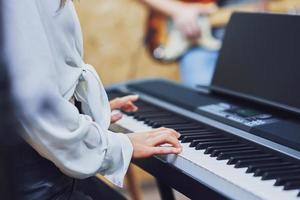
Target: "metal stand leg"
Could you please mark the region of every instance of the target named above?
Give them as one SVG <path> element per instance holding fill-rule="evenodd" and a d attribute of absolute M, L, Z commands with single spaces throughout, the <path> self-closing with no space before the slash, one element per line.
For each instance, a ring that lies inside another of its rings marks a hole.
<path fill-rule="evenodd" d="M 168 186 L 161 182 L 157 181 L 156 180 L 158 187 L 161 199 L 164 200 L 175 200 L 175 197 L 171 187 Z"/>

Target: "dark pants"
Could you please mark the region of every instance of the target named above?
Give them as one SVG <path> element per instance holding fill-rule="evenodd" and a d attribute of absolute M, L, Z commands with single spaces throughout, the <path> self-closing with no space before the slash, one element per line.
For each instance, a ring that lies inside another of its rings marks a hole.
<path fill-rule="evenodd" d="M 1 162 L 9 162 L 11 176 L 12 180 L 11 180 L 16 196 L 8 199 L 27 200 L 101 200 L 111 199 L 116 200 L 124 200 L 124 197 L 104 183 L 95 177 L 82 180 L 77 180 L 65 175 L 51 162 L 41 156 L 25 142 L 22 142 L 18 145 L 10 152 L 9 159 Z M 0 180 L 1 182 L 5 182 L 5 180 Z"/>

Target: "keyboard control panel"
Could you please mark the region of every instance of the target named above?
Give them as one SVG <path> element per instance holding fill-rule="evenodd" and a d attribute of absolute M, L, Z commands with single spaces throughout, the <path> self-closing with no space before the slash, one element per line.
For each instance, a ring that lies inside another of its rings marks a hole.
<path fill-rule="evenodd" d="M 277 122 L 278 120 L 270 114 L 268 113 L 263 113 L 259 111 L 252 109 L 240 107 L 232 104 L 224 103 L 218 103 L 216 104 L 212 104 L 198 107 L 198 110 L 206 112 L 226 119 L 232 121 L 242 124 L 248 127 L 254 127 L 258 126 Z"/>

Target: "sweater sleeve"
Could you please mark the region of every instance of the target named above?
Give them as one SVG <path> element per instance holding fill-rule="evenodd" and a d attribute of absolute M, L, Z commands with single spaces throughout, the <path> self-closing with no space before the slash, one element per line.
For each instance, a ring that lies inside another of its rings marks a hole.
<path fill-rule="evenodd" d="M 23 136 L 26 140 L 39 154 L 53 162 L 60 170 L 71 177 L 80 178 L 84 178 L 95 175 L 98 172 L 105 176 L 115 184 L 121 187 L 132 155 L 132 147 L 131 143 L 126 135 L 114 133 L 107 130 L 107 128 L 93 120 L 92 116 L 80 114 L 75 106 L 62 96 L 55 81 L 59 78 L 55 72 L 54 63 L 54 58 L 52 54 L 48 39 L 44 29 L 37 3 L 40 0 L 4 0 L 5 20 L 5 52 L 10 68 L 10 72 L 13 82 L 12 87 L 17 107 L 19 119 L 24 128 L 22 132 Z M 101 109 L 97 115 L 101 116 Z"/>

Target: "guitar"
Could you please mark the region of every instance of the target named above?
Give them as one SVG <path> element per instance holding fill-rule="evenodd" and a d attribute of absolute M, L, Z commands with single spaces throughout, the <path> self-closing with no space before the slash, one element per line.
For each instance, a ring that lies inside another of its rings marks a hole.
<path fill-rule="evenodd" d="M 221 8 L 216 12 L 210 15 L 204 16 L 199 16 L 198 20 L 198 24 L 201 31 L 201 36 L 197 41 L 192 41 L 188 39 L 178 30 L 170 19 L 161 14 L 154 11 L 151 11 L 147 22 L 146 39 L 145 38 L 146 47 L 154 59 L 164 62 L 169 62 L 176 61 L 181 56 L 190 48 L 193 46 L 198 46 L 210 50 L 219 50 L 221 46 L 221 41 L 213 37 L 212 32 L 212 27 L 224 27 L 228 22 L 232 13 L 235 11 L 251 12 L 258 11 L 287 12 L 300 6 L 300 0 L 285 0 L 281 1 L 277 0 L 278 1 L 270 1 L 266 4 L 262 5 L 261 3 L 241 4 Z"/>

